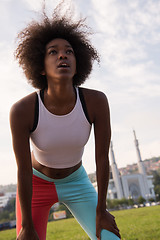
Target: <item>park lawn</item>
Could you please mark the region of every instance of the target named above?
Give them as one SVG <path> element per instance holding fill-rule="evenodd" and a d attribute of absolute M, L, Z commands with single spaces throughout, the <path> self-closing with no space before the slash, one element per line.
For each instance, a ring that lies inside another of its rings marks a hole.
<path fill-rule="evenodd" d="M 122 240 L 160 240 L 160 206 L 154 206 L 150 207 L 147 207 L 135 209 L 126 210 L 120 211 L 112 212 L 113 215 L 115 215 L 117 220 L 117 224 L 120 230 L 120 232 L 122 236 Z"/>
<path fill-rule="evenodd" d="M 156 240 L 160 239 L 160 206 L 151 206 L 153 207 L 148 207 L 135 209 L 115 211 L 111 213 L 116 217 L 116 221 L 119 228 L 123 240 Z M 54 222 L 49 222 L 47 230 L 47 240 L 89 240 L 89 238 L 81 228 L 74 218 L 70 218 L 72 219 L 61 220 Z M 0 240 L 15 240 L 16 236 L 15 229 L 10 230 L 0 231 Z"/>
<path fill-rule="evenodd" d="M 72 219 L 61 220 L 54 222 L 50 222 L 48 223 L 47 232 L 47 240 L 83 240 L 88 240 L 90 239 L 87 235 L 74 218 L 70 218 Z"/>

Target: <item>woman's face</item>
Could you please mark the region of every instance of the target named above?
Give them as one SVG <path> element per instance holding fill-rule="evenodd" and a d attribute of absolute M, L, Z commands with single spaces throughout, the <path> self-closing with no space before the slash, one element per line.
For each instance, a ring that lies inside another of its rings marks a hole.
<path fill-rule="evenodd" d="M 46 75 L 47 79 L 67 79 L 72 80 L 76 72 L 76 60 L 73 48 L 72 47 L 68 41 L 64 39 L 57 38 L 49 42 L 46 46 L 46 51 L 44 61 L 44 69 L 43 74 Z"/>

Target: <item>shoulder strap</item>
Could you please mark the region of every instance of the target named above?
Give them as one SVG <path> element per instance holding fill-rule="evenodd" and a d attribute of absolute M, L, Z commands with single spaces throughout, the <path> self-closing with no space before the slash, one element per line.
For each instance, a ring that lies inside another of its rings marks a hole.
<path fill-rule="evenodd" d="M 40 97 L 43 103 L 44 103 L 44 89 L 41 89 L 40 92 Z"/>
<path fill-rule="evenodd" d="M 92 124 L 89 118 L 88 111 L 87 110 L 86 103 L 84 97 L 82 88 L 78 88 L 79 92 L 79 96 L 82 106 L 84 112 L 87 119 L 90 124 Z"/>
<path fill-rule="evenodd" d="M 34 119 L 33 128 L 31 130 L 31 134 L 34 130 L 35 131 L 36 128 L 38 123 L 39 113 L 39 105 L 38 94 L 36 93 L 35 108 L 34 115 Z"/>

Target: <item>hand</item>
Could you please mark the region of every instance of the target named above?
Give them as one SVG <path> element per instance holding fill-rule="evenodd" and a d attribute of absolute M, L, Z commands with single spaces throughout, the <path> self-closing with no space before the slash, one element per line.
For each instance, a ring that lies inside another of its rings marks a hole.
<path fill-rule="evenodd" d="M 22 227 L 18 236 L 16 240 L 39 240 L 39 238 L 34 228 L 24 228 Z"/>
<path fill-rule="evenodd" d="M 115 221 L 115 217 L 112 215 L 106 210 L 107 211 L 100 212 L 102 211 L 97 211 L 96 218 L 96 235 L 98 240 L 100 240 L 101 230 L 104 229 L 108 230 L 108 231 L 112 232 L 120 238 L 121 238 L 120 233 L 119 235 L 119 230 L 117 226 Z"/>

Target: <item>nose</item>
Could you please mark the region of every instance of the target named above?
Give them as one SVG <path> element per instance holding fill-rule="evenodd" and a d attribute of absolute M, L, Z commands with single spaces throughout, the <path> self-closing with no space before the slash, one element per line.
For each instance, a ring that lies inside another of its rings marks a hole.
<path fill-rule="evenodd" d="M 59 59 L 62 60 L 63 59 L 67 59 L 67 55 L 64 53 L 60 53 L 59 55 Z"/>

